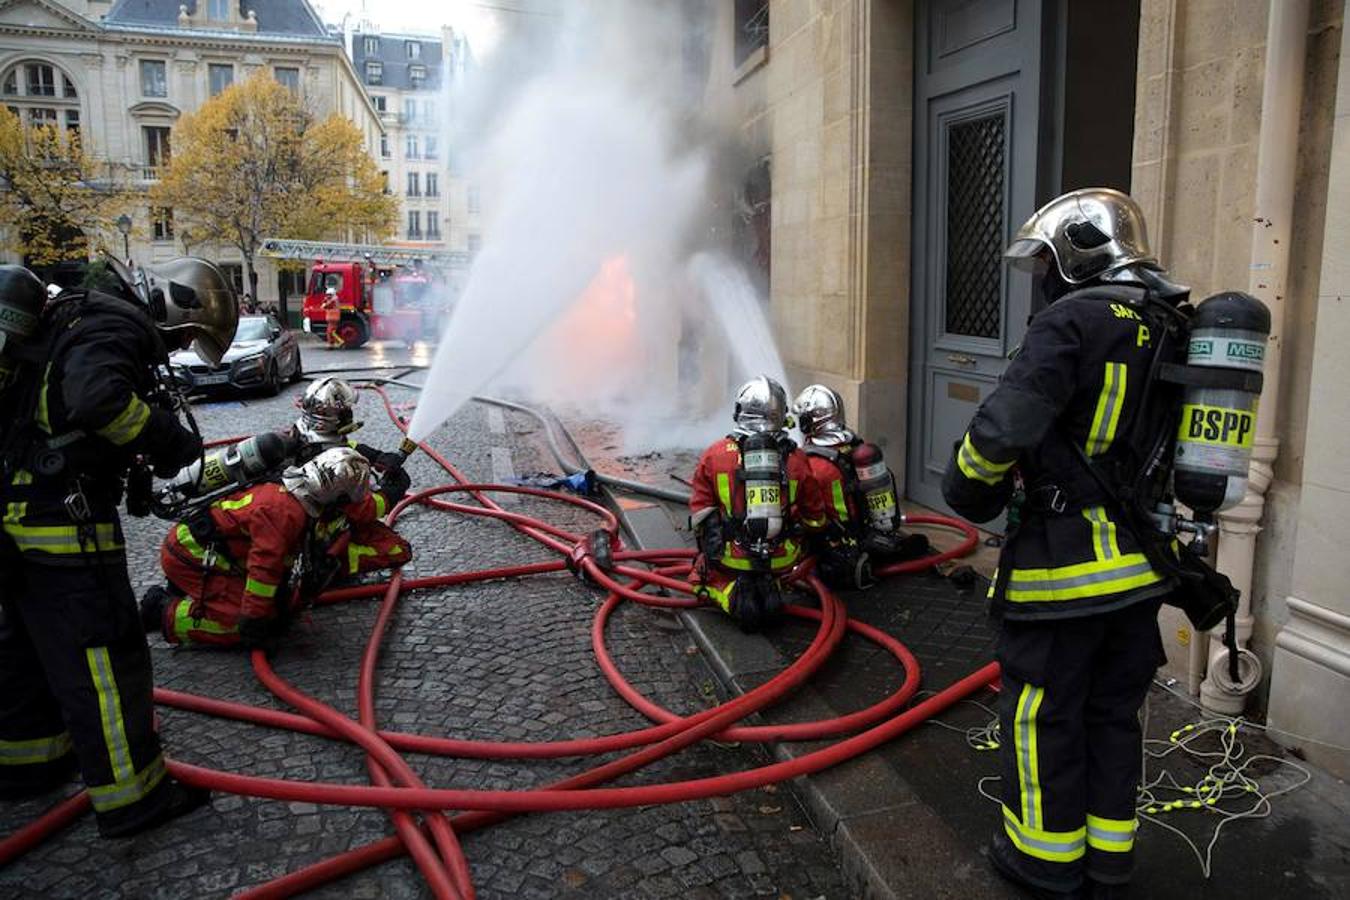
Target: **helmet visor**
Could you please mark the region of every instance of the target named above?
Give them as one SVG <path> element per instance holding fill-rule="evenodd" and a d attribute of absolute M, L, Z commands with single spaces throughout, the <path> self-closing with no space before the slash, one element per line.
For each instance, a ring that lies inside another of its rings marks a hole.
<path fill-rule="evenodd" d="M 1050 253 L 1050 249 L 1044 241 L 1034 239 L 1022 238 L 1013 241 L 1003 254 L 1012 266 L 1018 270 L 1035 274 L 1039 271 L 1039 265 Z"/>

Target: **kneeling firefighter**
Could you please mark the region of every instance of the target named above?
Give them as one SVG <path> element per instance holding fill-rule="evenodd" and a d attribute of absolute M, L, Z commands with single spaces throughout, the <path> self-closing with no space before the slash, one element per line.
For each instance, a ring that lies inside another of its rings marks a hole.
<path fill-rule="evenodd" d="M 691 579 L 699 596 L 712 599 L 747 631 L 757 630 L 777 618 L 783 604 L 781 578 L 804 558 L 800 534 L 816 532 L 825 526 L 823 503 L 806 458 L 787 435 L 787 398 L 782 386 L 762 375 L 744 384 L 735 396 L 734 432 L 705 450 L 694 473 L 689 518 L 696 535 L 700 552 Z"/>
<path fill-rule="evenodd" d="M 813 549 L 820 563 L 821 577 L 834 587 L 864 588 L 871 583 L 871 565 L 919 558 L 929 553 L 929 544 L 925 536 L 905 533 L 899 527 L 903 519 L 899 509 L 894 475 L 886 464 L 880 448 L 860 438 L 846 426 L 843 401 L 836 391 L 815 383 L 802 390 L 793 406 L 804 440 L 803 448 L 824 501 L 828 527 L 815 538 Z"/>
<path fill-rule="evenodd" d="M 285 468 L 303 465 L 327 450 L 339 447 L 350 447 L 362 455 L 381 476 L 380 497 L 405 494 L 410 482 L 403 466 L 416 444 L 406 439 L 397 452 L 387 452 L 350 438 L 363 424 L 353 418 L 358 393 L 346 382 L 328 375 L 311 383 L 297 403 L 301 413 L 292 425 L 280 431 L 264 433 L 208 452 L 204 458 L 184 468 L 158 490 L 159 514 L 178 518 L 189 509 L 207 505 L 216 498 L 259 482 L 278 479 Z M 356 543 L 380 548 L 385 535 L 376 528 L 357 527 Z M 381 509 L 378 516 L 382 517 L 388 509 Z"/>
<path fill-rule="evenodd" d="M 171 529 L 161 548 L 161 562 L 168 586 L 149 590 L 141 605 L 142 623 L 147 631 L 159 629 L 169 643 L 184 645 L 271 647 L 284 633 L 304 604 L 313 600 L 336 574 L 399 566 L 412 558 L 409 544 L 377 519 L 401 498 L 405 488 L 370 491 L 371 467 L 364 457 L 351 448 L 335 448 L 323 452 L 303 466 L 286 469 L 280 484 L 268 482 L 244 489 L 201 509 Z M 379 547 L 357 544 L 354 529 L 379 529 Z"/>
<path fill-rule="evenodd" d="M 1133 199 L 1112 189 L 1089 189 L 1069 193 L 1044 206 L 1021 228 L 1004 256 L 1036 274 L 1046 306 L 1032 318 L 1022 346 L 956 446 L 944 480 L 944 495 L 955 510 L 977 522 L 990 521 L 1008 506 L 1009 529 L 989 597 L 1000 631 L 1003 827 L 994 840 L 990 859 L 1001 874 L 1044 897 L 1114 896 L 1131 875 L 1142 737 L 1137 716 L 1157 667 L 1166 660 L 1156 618 L 1162 601 L 1181 606 L 1199 629 L 1214 627 L 1237 606 L 1233 586 L 1203 561 L 1210 523 L 1178 519 L 1174 496 L 1204 516 L 1242 497 L 1269 316 L 1259 302 L 1242 294 L 1218 295 L 1191 309 L 1186 289 L 1168 282 L 1148 246 L 1143 216 Z M 1219 343 L 1238 365 L 1221 362 L 1212 351 Z M 1190 545 L 1176 541 L 1178 529 L 1196 533 Z"/>
<path fill-rule="evenodd" d="M 207 803 L 209 793 L 181 785 L 168 775 L 153 721 L 151 659 L 137 616 L 117 509 L 126 483 L 129 510 L 148 510 L 150 467 L 167 477 L 202 452 L 199 435 L 178 422 L 176 394 L 160 380 L 168 350 L 194 343 L 202 358 L 217 363 L 232 339 L 239 314 L 235 294 L 218 268 L 202 259 L 178 259 L 157 270 L 132 273 L 110 260 L 106 289 L 65 291 L 44 304 L 44 286 L 27 270 L 9 266 L 0 271 L 0 329 L 8 333 L 3 355 L 19 364 L 2 398 L 0 506 L 6 510 L 0 540 L 0 591 L 3 595 L 0 659 L 0 790 L 7 796 L 41 792 L 62 782 L 73 761 L 78 761 L 103 837 L 128 836 Z"/>

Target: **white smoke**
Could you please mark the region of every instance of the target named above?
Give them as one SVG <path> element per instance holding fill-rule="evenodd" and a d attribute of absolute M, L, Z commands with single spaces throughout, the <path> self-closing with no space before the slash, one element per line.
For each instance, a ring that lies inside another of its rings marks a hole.
<path fill-rule="evenodd" d="M 596 0 L 557 20 L 551 48 L 540 47 L 536 31 L 527 60 L 537 73 L 520 83 L 510 83 L 519 65 L 497 65 L 498 77 L 477 86 L 477 97 L 456 101 L 479 126 L 490 123 L 487 139 L 467 155 L 472 178 L 481 185 L 485 216 L 482 248 L 445 330 L 412 424 L 413 437 L 424 438 L 477 392 L 509 386 L 537 400 L 572 404 L 622 420 L 629 443 L 674 437 L 670 423 L 707 409 L 711 397 L 722 410 L 714 431 L 726 427 L 728 366 L 707 363 L 733 348 L 739 373 L 781 376 L 783 368 L 751 282 L 727 257 L 696 252 L 716 245 L 710 236 L 719 189 L 712 184 L 717 140 L 696 114 L 700 95 L 691 94 L 684 59 L 690 34 L 676 4 Z M 513 60 L 509 33 L 498 50 L 501 59 Z"/>

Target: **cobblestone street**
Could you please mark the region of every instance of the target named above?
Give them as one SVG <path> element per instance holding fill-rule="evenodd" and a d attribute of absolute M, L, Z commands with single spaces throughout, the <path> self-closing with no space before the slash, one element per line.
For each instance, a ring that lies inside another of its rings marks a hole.
<path fill-rule="evenodd" d="M 385 644 L 376 694 L 381 725 L 402 731 L 463 738 L 542 741 L 631 730 L 648 723 L 613 693 L 594 663 L 587 633 L 602 596 L 569 574 L 412 593 L 403 599 Z M 699 802 L 611 811 L 524 816 L 466 837 L 464 847 L 480 897 L 842 897 L 847 891 L 829 847 L 783 787 Z M 384 812 L 256 800 L 218 794 L 211 807 L 127 842 L 100 841 L 90 815 L 0 872 L 0 894 L 9 898 L 223 897 L 392 832 Z M 254 775 L 367 784 L 365 756 L 346 744 L 161 708 L 161 726 L 169 754 L 181 761 Z M 683 714 L 718 701 L 714 678 L 683 629 L 664 613 L 624 606 L 609 629 L 610 645 L 621 670 L 648 698 Z M 358 661 L 377 612 L 374 600 L 312 610 L 272 659 L 279 674 L 310 694 L 354 716 Z M 435 434 L 430 442 L 475 481 L 500 481 L 519 473 L 557 470 L 540 442 L 535 421 L 472 403 Z M 415 545 L 410 577 L 545 560 L 547 551 L 499 523 L 462 520 L 441 512 L 412 510 L 398 527 Z M 155 634 L 150 643 L 159 686 L 280 709 L 254 677 L 244 652 L 174 651 Z M 409 755 L 413 767 L 431 786 L 496 789 L 537 786 L 591 766 L 590 760 L 506 763 Z M 302 382 L 273 399 L 233 398 L 195 406 L 206 439 L 277 429 L 293 419 Z M 703 743 L 619 782 L 626 785 L 696 778 L 747 768 L 768 759 L 760 748 Z M 315 895 L 346 898 L 426 896 L 417 869 L 404 858 L 331 885 Z M 127 519 L 126 526 L 133 581 L 138 592 L 159 581 L 158 550 L 167 522 Z M 331 353 L 308 341 L 303 348 L 306 371 L 426 360 L 424 353 L 375 346 L 358 352 Z M 365 393 L 358 407 L 362 441 L 393 450 L 400 436 L 376 397 Z M 580 531 L 595 527 L 578 509 L 523 499 L 511 508 Z M 75 788 L 74 783 L 61 794 L 0 807 L 0 832 L 9 834 Z M 450 480 L 428 457 L 417 453 L 407 464 L 416 489 Z M 414 402 L 413 391 L 392 387 L 395 402 Z"/>

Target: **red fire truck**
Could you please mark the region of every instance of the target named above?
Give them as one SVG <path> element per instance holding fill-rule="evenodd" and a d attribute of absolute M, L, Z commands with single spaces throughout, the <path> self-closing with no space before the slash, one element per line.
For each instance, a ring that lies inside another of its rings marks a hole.
<path fill-rule="evenodd" d="M 443 317 L 453 303 L 459 274 L 467 267 L 468 258 L 466 253 L 354 244 L 276 239 L 268 239 L 263 243 L 262 255 L 278 259 L 312 260 L 302 311 L 304 330 L 324 338 L 328 329 L 327 306 L 329 296 L 335 294 L 341 314 L 338 327 L 343 347 L 357 348 L 371 339 L 411 341 L 436 338 Z"/>

